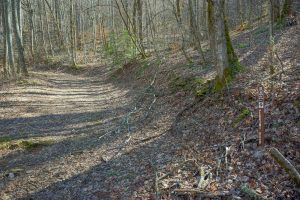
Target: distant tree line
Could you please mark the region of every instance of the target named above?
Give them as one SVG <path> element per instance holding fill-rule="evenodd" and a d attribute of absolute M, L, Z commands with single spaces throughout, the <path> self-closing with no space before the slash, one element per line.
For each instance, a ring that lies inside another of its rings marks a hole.
<path fill-rule="evenodd" d="M 146 58 L 150 53 L 166 50 L 180 50 L 187 60 L 192 60 L 186 50 L 192 47 L 196 49 L 203 63 L 208 62 L 203 48 L 207 42 L 214 58 L 218 79 L 221 85 L 227 73 L 231 73 L 231 66 L 238 66 L 238 59 L 232 46 L 229 32 L 234 29 L 242 29 L 251 28 L 254 23 L 271 16 L 272 24 L 290 15 L 294 0 L 169 0 L 1 0 L 1 36 L 2 49 L 1 53 L 2 65 L 2 72 L 5 78 L 15 78 L 23 75 L 28 76 L 28 66 L 43 61 L 48 61 L 55 56 L 67 55 L 68 61 L 72 66 L 89 62 L 89 56 L 111 56 L 115 62 L 123 62 L 135 57 Z"/>

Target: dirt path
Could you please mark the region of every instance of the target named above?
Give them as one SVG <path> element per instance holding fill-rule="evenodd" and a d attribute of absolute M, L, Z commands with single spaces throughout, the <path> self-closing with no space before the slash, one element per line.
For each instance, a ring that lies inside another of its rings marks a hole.
<path fill-rule="evenodd" d="M 122 86 L 132 81 L 135 73 L 129 69 L 117 85 L 107 81 L 105 69 L 101 72 L 88 71 L 89 75 L 82 72 L 80 76 L 63 73 L 34 71 L 30 79 L 6 88 L 0 89 L 0 199 L 148 199 L 155 199 L 155 172 L 169 172 L 186 158 L 192 158 L 205 165 L 217 167 L 216 158 L 222 155 L 222 149 L 215 150 L 216 145 L 226 147 L 230 144 L 237 147 L 241 132 L 251 136 L 255 132 L 257 119 L 253 117 L 240 124 L 239 130 L 233 129 L 233 123 L 245 108 L 255 114 L 256 99 L 255 95 L 256 87 L 247 85 L 269 74 L 265 65 L 267 42 L 247 47 L 239 47 L 238 54 L 241 59 L 241 63 L 252 68 L 251 73 L 241 74 L 237 81 L 240 88 L 249 88 L 241 93 L 229 92 L 226 99 L 210 98 L 203 105 L 181 91 L 174 94 L 164 90 L 167 86 L 168 69 L 173 72 L 174 63 L 167 62 L 158 75 L 153 88 L 143 88 L 152 81 L 141 79 L 134 90 Z M 236 147 L 235 165 L 231 175 L 224 170 L 224 180 L 219 183 L 218 190 L 228 190 L 234 195 L 239 184 L 244 184 L 253 179 L 248 177 L 268 177 L 257 181 L 257 189 L 264 188 L 265 196 L 275 198 L 277 194 L 296 195 L 286 188 L 282 182 L 287 179 L 271 160 L 265 156 L 261 159 L 255 158 L 255 147 L 249 144 L 241 154 Z M 299 87 L 298 68 L 296 62 L 297 36 L 295 28 L 290 28 L 278 36 L 278 53 L 286 68 L 282 81 L 288 80 L 283 91 L 279 90 L 279 94 L 290 98 L 277 103 L 281 106 L 272 114 L 272 118 L 267 118 L 269 125 L 287 121 L 274 129 L 276 135 L 287 132 L 294 134 L 298 130 L 294 124 L 295 111 L 288 108 L 300 101 L 296 96 Z M 182 171 L 181 178 L 188 177 L 187 189 L 192 187 L 195 180 L 193 170 Z M 21 141 L 31 141 L 44 144 L 36 148 L 30 149 L 22 148 L 17 145 Z M 280 143 L 276 144 L 284 152 L 299 149 L 299 144 L 290 143 L 283 147 Z M 195 108 L 188 110 L 179 120 L 175 120 L 177 113 L 192 104 Z M 267 41 L 267 30 L 260 34 L 253 33 L 258 41 Z M 1 144 L 4 137 L 9 138 L 14 145 L 2 149 Z M 236 44 L 243 44 L 248 41 L 247 37 L 237 38 Z M 183 71 L 194 71 L 186 67 L 181 67 L 177 74 L 181 75 Z M 177 172 L 170 179 L 170 184 L 179 179 Z M 197 153 L 192 149 L 184 150 L 184 146 L 195 147 Z M 227 183 L 227 179 L 234 180 L 236 185 Z M 294 161 L 299 160 L 299 154 L 296 154 Z M 154 73 L 144 76 L 150 79 Z M 91 74 L 102 74 L 91 78 Z M 183 187 L 187 181 L 182 179 Z M 186 65 L 182 62 L 179 67 Z M 173 58 L 167 60 L 173 62 Z"/>
<path fill-rule="evenodd" d="M 105 82 L 105 76 L 95 79 L 60 73 L 46 72 L 35 72 L 30 80 L 0 91 L 0 137 L 8 137 L 14 141 L 24 140 L 41 141 L 50 141 L 48 145 L 32 150 L 17 148 L 0 150 L 0 168 L 2 175 L 0 179 L 0 194 L 3 199 L 116 199 L 125 199 L 137 197 L 134 193 L 140 187 L 146 185 L 149 191 L 153 191 L 153 184 L 146 180 L 153 178 L 155 166 L 170 160 L 162 154 L 156 154 L 160 149 L 170 144 L 163 145 L 163 140 L 156 140 L 155 135 L 161 136 L 168 128 L 166 120 L 158 119 L 159 123 L 165 123 L 158 129 L 155 125 L 143 134 L 134 124 L 127 132 L 129 115 L 133 107 L 132 102 L 127 90 L 117 88 L 112 84 Z M 128 132 L 132 132 L 129 141 Z M 142 138 L 151 138 L 148 140 L 139 140 Z M 143 152 L 137 149 L 143 147 Z M 154 163 L 153 158 L 157 158 Z M 169 145 L 168 149 L 172 149 Z"/>

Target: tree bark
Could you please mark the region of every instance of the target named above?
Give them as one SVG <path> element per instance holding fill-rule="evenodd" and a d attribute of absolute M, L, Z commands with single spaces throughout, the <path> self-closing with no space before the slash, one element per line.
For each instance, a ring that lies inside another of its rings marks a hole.
<path fill-rule="evenodd" d="M 281 13 L 281 17 L 282 19 L 287 16 L 291 14 L 292 8 L 293 0 L 285 0 L 283 6 Z"/>
<path fill-rule="evenodd" d="M 274 32 L 273 26 L 274 22 L 274 15 L 273 8 L 274 8 L 273 4 L 273 0 L 269 0 L 269 65 L 270 75 L 274 74 L 275 73 L 274 64 Z"/>
<path fill-rule="evenodd" d="M 71 52 L 71 64 L 72 66 L 76 66 L 76 44 L 75 40 L 76 36 L 76 32 L 74 26 L 74 9 L 73 0 L 70 0 L 70 17 L 69 15 L 70 19 L 70 36 Z"/>
<path fill-rule="evenodd" d="M 3 41 L 4 47 L 4 51 L 3 66 L 4 78 L 9 78 L 9 71 L 8 67 L 9 67 L 7 62 L 8 54 L 8 48 L 6 34 L 7 30 L 6 32 L 6 23 L 5 8 L 4 1 L 2 1 L 0 2 L 1 6 L 2 18 L 2 22 L 4 34 Z"/>
<path fill-rule="evenodd" d="M 141 0 L 137 0 L 137 6 L 138 22 L 138 33 L 139 43 L 141 50 L 143 53 L 142 55 L 145 55 L 144 52 L 143 37 L 143 1 Z"/>
<path fill-rule="evenodd" d="M 26 65 L 24 53 L 24 49 L 21 36 L 20 25 L 21 22 L 19 21 L 20 17 L 18 17 L 18 10 L 21 8 L 17 7 L 21 5 L 20 2 L 22 0 L 12 0 L 12 19 L 14 28 L 14 32 L 17 45 L 19 59 L 19 63 L 21 66 L 22 73 L 26 76 L 28 76 L 27 66 Z"/>
<path fill-rule="evenodd" d="M 42 2 L 40 1 L 38 1 L 39 16 L 40 26 L 41 37 L 42 41 L 42 46 L 44 47 L 42 47 L 45 54 L 46 58 L 48 58 L 48 52 L 46 43 L 45 39 L 44 22 L 43 17 L 44 13 L 42 13 L 44 10 L 42 4 Z"/>
<path fill-rule="evenodd" d="M 133 32 L 136 36 L 137 31 L 136 24 L 136 17 L 137 13 L 136 15 L 137 11 L 137 1 L 139 0 L 134 0 L 133 7 L 133 14 L 132 18 L 133 24 Z"/>
<path fill-rule="evenodd" d="M 215 59 L 216 57 L 216 35 L 215 18 L 215 14 L 214 1 L 212 0 L 208 0 L 207 11 L 207 18 L 208 32 L 209 38 L 210 48 L 212 52 L 212 55 Z"/>
<path fill-rule="evenodd" d="M 230 79 L 236 72 L 238 65 L 238 59 L 235 53 L 232 45 L 228 27 L 227 20 L 225 14 L 225 0 L 208 0 L 208 12 L 209 28 L 211 49 L 213 50 L 213 56 L 216 61 L 216 67 L 217 75 L 215 81 L 215 91 L 219 91 L 223 88 L 226 81 Z"/>
<path fill-rule="evenodd" d="M 50 29 L 48 15 L 47 10 L 45 5 L 45 1 L 43 4 L 43 7 L 45 11 L 46 24 L 47 38 L 49 43 L 51 56 L 54 56 L 54 53 L 53 46 L 50 33 Z"/>
<path fill-rule="evenodd" d="M 29 3 L 29 19 L 30 35 L 30 50 L 32 58 L 33 63 L 35 63 L 35 50 L 34 52 L 35 46 L 34 48 L 35 43 L 35 39 L 34 34 L 35 34 L 34 29 L 33 14 L 34 11 L 32 7 L 31 3 Z"/>
<path fill-rule="evenodd" d="M 226 43 L 225 36 L 225 32 L 224 17 L 222 9 L 224 9 L 224 0 L 216 0 L 215 3 L 215 10 L 216 26 L 218 29 L 216 33 L 216 46 L 217 52 L 216 50 L 217 62 L 217 73 L 219 77 L 223 77 L 225 68 L 229 66 Z"/>
<path fill-rule="evenodd" d="M 11 19 L 11 12 L 12 8 L 11 1 L 9 0 L 3 0 L 4 5 L 5 21 L 6 38 L 8 51 L 8 63 L 13 77 L 17 76 L 16 75 L 15 64 L 14 57 L 14 53 L 12 39 L 12 33 L 11 26 L 12 28 Z"/>
<path fill-rule="evenodd" d="M 196 47 L 204 63 L 206 62 L 205 59 L 204 53 L 201 46 L 201 39 L 200 34 L 196 21 L 195 15 L 193 9 L 193 4 L 192 0 L 187 1 L 189 2 L 190 21 L 191 37 L 193 38 L 192 43 L 193 41 L 192 45 L 195 41 L 196 43 Z"/>

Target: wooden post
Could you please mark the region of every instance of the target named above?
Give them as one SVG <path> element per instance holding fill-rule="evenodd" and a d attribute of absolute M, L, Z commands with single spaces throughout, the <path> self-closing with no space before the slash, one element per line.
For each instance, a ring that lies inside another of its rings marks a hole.
<path fill-rule="evenodd" d="M 264 90 L 263 85 L 259 85 L 258 90 L 258 96 L 259 118 L 258 138 L 258 146 L 264 146 L 265 140 L 264 136 L 265 132 L 265 122 L 264 105 Z"/>

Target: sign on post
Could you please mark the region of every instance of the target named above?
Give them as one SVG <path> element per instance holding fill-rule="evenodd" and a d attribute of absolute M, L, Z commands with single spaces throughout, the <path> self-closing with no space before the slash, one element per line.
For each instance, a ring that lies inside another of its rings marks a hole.
<path fill-rule="evenodd" d="M 262 85 L 259 85 L 258 90 L 258 100 L 259 116 L 259 120 L 258 137 L 258 146 L 264 146 L 264 142 L 265 136 L 264 137 L 265 131 L 265 121 L 264 104 L 264 89 Z"/>

